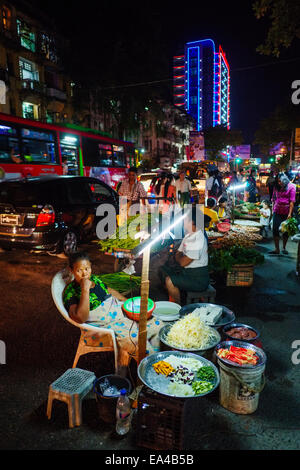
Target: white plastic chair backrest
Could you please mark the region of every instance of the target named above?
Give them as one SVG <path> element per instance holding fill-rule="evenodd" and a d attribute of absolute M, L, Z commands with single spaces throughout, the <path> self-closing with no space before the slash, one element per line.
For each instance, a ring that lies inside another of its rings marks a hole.
<path fill-rule="evenodd" d="M 63 300 L 63 293 L 66 283 L 63 277 L 63 273 L 60 271 L 53 277 L 51 285 L 51 290 L 53 299 L 56 306 L 59 311 L 62 315 L 68 322 L 81 329 L 95 331 L 99 332 L 102 331 L 108 332 L 112 335 L 112 331 L 105 328 L 100 328 L 84 323 L 80 324 L 71 319 L 64 305 Z"/>

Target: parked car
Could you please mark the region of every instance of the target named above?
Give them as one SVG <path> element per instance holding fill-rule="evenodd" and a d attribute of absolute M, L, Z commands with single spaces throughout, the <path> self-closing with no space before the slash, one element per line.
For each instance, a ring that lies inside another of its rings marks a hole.
<path fill-rule="evenodd" d="M 45 176 L 20 180 L 13 180 L 0 182 L 0 246 L 4 248 L 18 247 L 59 253 L 63 252 L 67 255 L 77 250 L 78 244 L 96 238 L 96 226 L 101 218 L 96 215 L 97 206 L 104 203 L 113 205 L 118 213 L 118 195 L 113 189 L 103 182 L 95 178 L 76 176 Z"/>
<path fill-rule="evenodd" d="M 148 193 L 150 189 L 150 185 L 152 180 L 157 176 L 158 176 L 158 172 L 151 172 L 147 173 L 144 173 L 138 176 L 138 181 L 140 181 L 143 185 L 146 192 Z"/>

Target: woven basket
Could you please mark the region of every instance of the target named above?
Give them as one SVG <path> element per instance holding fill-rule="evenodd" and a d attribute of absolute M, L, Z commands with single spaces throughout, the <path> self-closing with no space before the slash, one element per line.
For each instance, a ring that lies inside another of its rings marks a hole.
<path fill-rule="evenodd" d="M 226 285 L 229 287 L 248 287 L 252 285 L 253 284 L 254 276 L 254 265 L 248 265 L 244 264 L 246 265 L 236 265 L 232 266 L 231 271 L 228 271 L 227 274 Z"/>

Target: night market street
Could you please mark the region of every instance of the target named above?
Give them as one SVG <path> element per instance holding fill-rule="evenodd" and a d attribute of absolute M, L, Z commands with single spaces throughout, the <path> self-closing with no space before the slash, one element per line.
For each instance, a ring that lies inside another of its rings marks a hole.
<path fill-rule="evenodd" d="M 105 450 L 136 449 L 134 425 L 128 435 L 122 438 L 116 437 L 113 425 L 103 423 L 98 417 L 96 403 L 93 394 L 83 402 L 83 425 L 69 430 L 66 404 L 55 402 L 51 422 L 47 419 L 46 408 L 49 385 L 72 365 L 80 331 L 66 322 L 58 312 L 51 297 L 50 287 L 52 276 L 66 265 L 66 259 L 42 254 L 32 254 L 21 250 L 0 253 L 1 272 L 2 307 L 0 323 L 1 339 L 5 342 L 7 349 L 7 365 L 1 365 L 0 407 L 0 449 L 61 450 L 101 449 Z M 211 449 L 274 449 L 300 449 L 299 409 L 300 391 L 300 365 L 293 365 L 291 358 L 294 351 L 291 347 L 292 343 L 299 338 L 299 315 L 300 295 L 299 282 L 295 275 L 296 243 L 288 242 L 289 256 L 266 256 L 264 264 L 255 268 L 255 282 L 251 288 L 229 288 L 217 291 L 216 303 L 231 307 L 240 322 L 254 326 L 261 332 L 261 340 L 267 356 L 265 389 L 260 394 L 258 410 L 252 415 L 236 415 L 221 407 L 218 402 L 218 390 L 206 398 L 188 400 L 185 421 L 185 450 Z M 97 377 L 112 372 L 113 364 L 110 353 L 84 355 L 79 361 L 78 366 L 95 372 Z M 157 268 L 166 254 L 162 253 L 150 265 L 150 297 L 165 301 L 168 297 L 162 291 L 156 275 Z M 96 271 L 105 269 L 96 245 L 88 247 Z M 265 244 L 259 243 L 258 250 L 265 255 L 271 247 L 271 243 Z"/>

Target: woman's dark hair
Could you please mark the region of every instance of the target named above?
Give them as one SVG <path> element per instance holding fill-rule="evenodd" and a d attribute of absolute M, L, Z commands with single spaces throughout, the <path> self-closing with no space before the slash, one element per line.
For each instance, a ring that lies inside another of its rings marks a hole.
<path fill-rule="evenodd" d="M 164 179 L 168 179 L 167 180 L 164 186 L 164 192 L 163 197 L 165 197 L 166 198 L 168 193 L 168 189 L 172 180 L 173 176 L 167 173 L 164 172 L 160 174 L 160 175 L 155 186 L 154 190 L 157 196 L 158 195 L 159 195 L 162 183 L 163 183 Z"/>
<path fill-rule="evenodd" d="M 135 172 L 133 173 L 137 174 L 137 168 L 135 167 L 130 167 L 128 171 L 129 172 Z"/>
<path fill-rule="evenodd" d="M 216 201 L 215 199 L 211 197 L 212 198 L 208 198 L 207 201 L 207 207 L 211 208 L 215 206 L 216 205 Z"/>
<path fill-rule="evenodd" d="M 91 261 L 88 254 L 86 252 L 82 251 L 83 252 L 77 252 L 70 254 L 68 258 L 69 260 L 69 267 L 72 269 L 75 263 L 82 260 L 86 260 L 90 262 L 92 262 Z"/>
<path fill-rule="evenodd" d="M 227 198 L 225 197 L 221 197 L 218 202 L 220 203 L 218 204 L 222 203 L 227 202 Z"/>
<path fill-rule="evenodd" d="M 288 184 L 290 180 L 289 179 L 285 174 L 281 173 L 279 174 L 277 174 L 275 178 L 274 188 L 278 191 L 285 191 Z M 282 184 L 282 186 L 278 183 L 281 182 Z"/>

